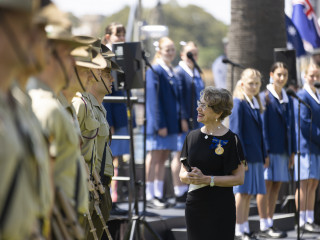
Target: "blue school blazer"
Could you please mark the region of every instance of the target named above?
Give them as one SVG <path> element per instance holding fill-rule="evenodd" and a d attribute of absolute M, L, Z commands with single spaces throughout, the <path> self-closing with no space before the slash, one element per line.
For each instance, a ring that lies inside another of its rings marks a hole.
<path fill-rule="evenodd" d="M 258 109 L 252 109 L 249 104 L 246 100 L 241 100 L 237 98 L 234 98 L 234 104 L 233 108 L 232 113 L 229 118 L 229 126 L 232 131 L 238 135 L 242 144 L 245 157 L 248 162 L 264 162 L 267 155 L 265 148 L 263 139 L 262 126 L 262 122 L 260 114 Z"/>
<path fill-rule="evenodd" d="M 103 102 L 103 106 L 104 106 L 107 112 L 107 120 L 110 127 L 114 127 L 116 129 L 123 127 L 128 126 L 128 121 L 126 103 L 107 103 Z M 114 91 L 109 95 L 106 96 L 126 96 L 125 92 L 122 90 L 117 90 L 119 91 Z"/>
<path fill-rule="evenodd" d="M 289 155 L 296 152 L 296 143 L 295 124 L 294 109 L 293 102 L 292 98 L 288 96 L 289 99 L 289 103 L 280 104 L 278 100 L 271 94 L 269 90 L 267 90 L 259 94 L 265 109 L 262 115 L 263 129 L 264 140 L 267 152 L 275 154 L 281 154 L 286 153 Z"/>
<path fill-rule="evenodd" d="M 197 122 L 197 102 L 200 98 L 200 92 L 205 88 L 204 83 L 201 77 L 199 76 L 195 76 L 194 79 L 194 92 L 192 93 L 192 85 L 193 78 L 180 66 L 179 65 L 175 68 L 175 72 L 177 75 L 180 87 L 179 89 L 181 98 L 180 100 L 181 104 L 182 111 L 182 118 L 186 119 L 190 120 L 189 119 L 193 117 L 194 129 L 199 128 L 204 124 L 202 124 Z M 192 105 L 192 95 L 193 93 L 194 95 L 193 107 Z"/>
<path fill-rule="evenodd" d="M 300 152 L 303 153 L 320 154 L 320 106 L 310 95 L 304 88 L 296 94 L 311 107 L 311 111 L 305 106 L 301 103 L 301 109 L 300 114 L 301 118 L 300 120 L 301 124 L 300 139 Z M 296 124 L 296 131 L 298 131 L 298 102 L 299 101 L 295 100 Z M 312 111 L 312 122 L 311 139 L 310 137 L 311 113 Z M 297 137 L 298 139 L 298 132 Z"/>
<path fill-rule="evenodd" d="M 170 77 L 164 69 L 159 65 L 157 64 L 152 66 L 156 73 L 155 73 L 149 68 L 146 73 L 147 88 L 146 91 L 146 104 L 147 134 L 157 134 L 158 130 L 162 128 L 168 128 L 168 134 L 175 134 L 181 132 L 181 128 L 180 124 L 181 120 L 179 88 L 179 84 L 176 76 Z"/>

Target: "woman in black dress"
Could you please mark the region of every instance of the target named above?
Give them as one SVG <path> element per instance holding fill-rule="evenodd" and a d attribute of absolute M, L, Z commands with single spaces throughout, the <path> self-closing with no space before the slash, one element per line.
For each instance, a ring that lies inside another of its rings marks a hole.
<path fill-rule="evenodd" d="M 185 209 L 188 237 L 189 240 L 208 240 L 216 239 L 233 240 L 235 231 L 235 200 L 233 192 L 233 186 L 244 184 L 245 163 L 241 145 L 237 136 L 220 122 L 231 113 L 233 102 L 232 95 L 226 89 L 216 89 L 212 87 L 206 87 L 201 93 L 200 102 L 199 100 L 197 109 L 198 113 L 197 120 L 205 125 L 202 128 L 191 131 L 187 136 L 185 140 L 180 159 L 183 164 L 180 173 L 180 178 L 183 183 L 190 184 L 186 204 L 186 211 Z"/>

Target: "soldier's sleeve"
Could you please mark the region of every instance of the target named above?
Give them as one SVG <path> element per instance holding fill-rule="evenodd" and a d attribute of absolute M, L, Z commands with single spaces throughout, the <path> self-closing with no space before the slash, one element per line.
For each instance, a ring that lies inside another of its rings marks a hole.
<path fill-rule="evenodd" d="M 76 112 L 78 120 L 80 127 L 80 129 L 83 125 L 85 120 L 87 108 L 86 103 L 79 97 L 77 96 L 72 99 L 72 104 Z"/>

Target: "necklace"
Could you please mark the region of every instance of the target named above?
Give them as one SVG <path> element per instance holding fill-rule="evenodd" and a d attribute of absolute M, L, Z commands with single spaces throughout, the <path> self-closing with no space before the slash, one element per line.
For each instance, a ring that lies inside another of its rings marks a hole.
<path fill-rule="evenodd" d="M 204 138 L 207 139 L 208 139 L 208 135 L 213 135 L 213 134 L 217 129 L 221 129 L 220 122 L 219 124 L 212 132 L 208 132 L 207 127 L 205 127 L 205 132 L 206 134 Z"/>

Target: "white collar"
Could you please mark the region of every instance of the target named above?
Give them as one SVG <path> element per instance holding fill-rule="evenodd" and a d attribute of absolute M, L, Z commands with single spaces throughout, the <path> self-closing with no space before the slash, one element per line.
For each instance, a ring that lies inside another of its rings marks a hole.
<path fill-rule="evenodd" d="M 156 60 L 159 65 L 165 70 L 170 77 L 173 77 L 173 73 L 171 68 L 167 65 L 166 64 L 161 58 L 160 58 Z"/>
<path fill-rule="evenodd" d="M 266 86 L 267 88 L 274 97 L 278 100 L 280 104 L 286 103 L 290 102 L 289 101 L 288 97 L 284 89 L 281 89 L 282 94 L 282 98 L 281 101 L 278 95 L 273 86 L 273 84 L 269 84 Z"/>
<path fill-rule="evenodd" d="M 259 104 L 257 100 L 253 95 L 252 102 L 250 99 L 245 93 L 244 91 L 243 93 L 247 101 L 250 105 L 251 108 L 254 109 L 260 109 L 260 108 Z"/>
<path fill-rule="evenodd" d="M 318 96 L 318 99 L 315 94 L 316 93 L 314 93 L 309 85 L 310 84 L 305 83 L 303 87 L 315 101 L 319 104 L 320 104 L 319 96 L 319 92 L 316 88 L 316 92 Z"/>
<path fill-rule="evenodd" d="M 179 64 L 180 67 L 184 70 L 185 70 L 186 73 L 191 77 L 193 77 L 193 70 L 189 68 L 189 67 L 184 61 L 180 61 Z M 200 77 L 200 75 L 197 69 L 195 67 L 194 72 L 196 77 Z"/>
<path fill-rule="evenodd" d="M 111 43 L 107 43 L 105 46 L 108 47 L 112 52 L 112 44 Z"/>

